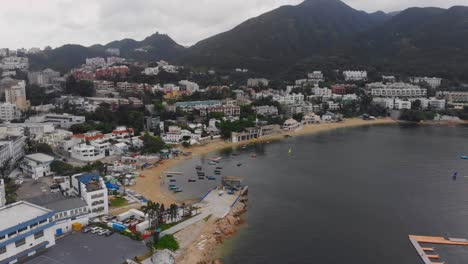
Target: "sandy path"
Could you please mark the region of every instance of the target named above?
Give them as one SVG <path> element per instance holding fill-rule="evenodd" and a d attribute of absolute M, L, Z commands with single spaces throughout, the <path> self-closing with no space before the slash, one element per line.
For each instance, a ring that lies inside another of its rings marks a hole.
<path fill-rule="evenodd" d="M 268 136 L 253 140 L 236 143 L 218 140 L 205 145 L 195 146 L 185 150 L 188 152 L 192 152 L 192 156 L 188 157 L 180 157 L 170 160 L 166 160 L 161 164 L 152 168 L 142 171 L 141 174 L 145 176 L 136 178 L 136 185 L 128 188 L 135 191 L 152 201 L 165 204 L 166 208 L 172 203 L 180 203 L 170 191 L 161 186 L 161 176 L 163 171 L 168 171 L 180 163 L 192 158 L 198 156 L 229 147 L 233 147 L 253 143 L 282 139 L 286 134 L 294 136 L 312 134 L 335 129 L 344 128 L 375 125 L 390 124 L 396 123 L 397 122 L 389 118 L 370 121 L 355 118 L 336 123 L 324 123 L 307 125 L 297 132 L 286 132 L 276 135 Z"/>

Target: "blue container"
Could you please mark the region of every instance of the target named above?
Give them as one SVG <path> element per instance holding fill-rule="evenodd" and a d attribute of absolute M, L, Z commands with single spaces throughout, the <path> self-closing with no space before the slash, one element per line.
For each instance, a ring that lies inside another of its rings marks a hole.
<path fill-rule="evenodd" d="M 62 228 L 58 228 L 57 230 L 56 228 L 56 234 L 57 236 L 61 236 L 63 233 Z"/>

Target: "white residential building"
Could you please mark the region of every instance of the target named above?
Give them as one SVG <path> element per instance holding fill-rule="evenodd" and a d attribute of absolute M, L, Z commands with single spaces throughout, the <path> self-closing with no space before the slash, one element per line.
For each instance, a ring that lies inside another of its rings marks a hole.
<path fill-rule="evenodd" d="M 15 104 L 7 103 L 1 103 L 0 106 L 0 120 L 9 122 L 9 121 L 20 118 L 21 117 L 21 113 L 18 109 Z"/>
<path fill-rule="evenodd" d="M 27 99 L 26 94 L 26 82 L 22 80 L 20 81 L 15 81 L 13 85 L 10 86 L 5 89 L 5 100 L 6 102 L 11 104 L 15 104 L 18 109 L 21 110 L 26 110 L 30 107 L 30 103 Z"/>
<path fill-rule="evenodd" d="M 396 77 L 394 76 L 390 76 L 382 75 L 382 80 L 385 82 L 396 82 Z"/>
<path fill-rule="evenodd" d="M 5 138 L 1 139 L 0 140 L 0 164 L 4 164 L 5 161 L 10 160 L 10 165 L 14 164 L 16 162 L 22 158 L 24 156 L 25 138 L 24 136 L 6 136 Z"/>
<path fill-rule="evenodd" d="M 311 79 L 317 81 L 322 81 L 324 80 L 324 76 L 322 72 L 320 71 L 313 71 L 312 73 L 308 73 L 308 79 Z"/>
<path fill-rule="evenodd" d="M 3 179 L 0 179 L 0 207 L 2 207 L 6 205 L 6 197 L 5 184 Z"/>
<path fill-rule="evenodd" d="M 198 91 L 199 89 L 199 85 L 197 83 L 186 80 L 181 80 L 179 83 L 180 89 L 182 90 L 186 90 L 192 92 Z"/>
<path fill-rule="evenodd" d="M 107 48 L 105 52 L 110 55 L 115 56 L 120 56 L 120 49 L 118 48 Z"/>
<path fill-rule="evenodd" d="M 439 91 L 441 92 L 437 92 L 436 96 L 439 98 L 444 98 L 449 104 L 462 103 L 468 103 L 468 92 L 462 91 Z"/>
<path fill-rule="evenodd" d="M 299 129 L 300 127 L 301 129 L 301 123 L 295 120 L 295 119 L 289 118 L 291 119 L 286 120 L 283 125 L 283 130 L 286 131 L 294 131 Z"/>
<path fill-rule="evenodd" d="M 0 57 L 7 57 L 9 54 L 9 49 L 7 48 L 0 48 Z"/>
<path fill-rule="evenodd" d="M 20 166 L 23 172 L 32 178 L 37 180 L 37 178 L 50 176 L 54 173 L 51 171 L 50 164 L 54 161 L 54 157 L 40 153 L 36 153 L 34 154 L 26 155 L 22 162 Z"/>
<path fill-rule="evenodd" d="M 25 123 L 44 123 L 42 122 L 50 123 L 54 124 L 62 128 L 69 129 L 72 125 L 84 123 L 86 121 L 85 116 L 77 116 L 66 114 L 45 114 L 47 115 L 33 116 L 31 117 L 26 120 Z"/>
<path fill-rule="evenodd" d="M 423 88 L 419 86 L 401 82 L 395 83 L 391 83 L 385 84 L 381 82 L 373 83 L 367 84 L 367 88 L 371 90 L 372 97 L 378 97 L 401 98 L 418 98 L 427 96 L 427 89 Z"/>
<path fill-rule="evenodd" d="M 107 65 L 110 66 L 114 65 L 115 64 L 124 63 L 125 61 L 125 59 L 123 58 L 113 56 L 111 57 L 107 57 Z"/>
<path fill-rule="evenodd" d="M 411 101 L 405 101 L 395 98 L 373 98 L 373 102 L 376 104 L 380 105 L 385 108 L 388 109 L 400 110 L 407 109 L 411 109 L 412 104 Z"/>
<path fill-rule="evenodd" d="M 1 60 L 0 64 L 0 68 L 4 70 L 17 70 L 15 69 L 22 70 L 27 70 L 29 67 L 29 61 L 27 57 L 22 57 L 13 56 L 9 57 L 6 57 Z"/>
<path fill-rule="evenodd" d="M 106 60 L 104 58 L 100 57 L 96 57 L 94 58 L 86 58 L 86 65 L 91 67 L 95 69 L 98 68 L 103 68 L 107 66 Z"/>
<path fill-rule="evenodd" d="M 38 85 L 42 87 L 47 86 L 52 84 L 54 79 L 60 77 L 60 73 L 51 69 L 45 69 L 45 70 L 37 72 L 32 72 L 28 73 L 28 79 L 30 84 L 34 84 Z"/>
<path fill-rule="evenodd" d="M 108 214 L 108 191 L 104 181 L 99 175 L 93 174 L 78 174 L 72 176 L 72 189 L 73 193 L 83 198 L 86 203 L 91 214 L 96 215 L 103 215 Z"/>
<path fill-rule="evenodd" d="M 328 107 L 328 110 L 335 111 L 340 109 L 341 108 L 340 104 L 332 101 L 328 101 L 327 103 Z"/>
<path fill-rule="evenodd" d="M 442 80 L 441 78 L 433 77 L 411 77 L 410 80 L 412 83 L 417 84 L 426 83 L 433 88 L 438 88 L 441 84 Z"/>
<path fill-rule="evenodd" d="M 0 263 L 11 264 L 18 262 L 26 257 L 31 256 L 45 249 L 55 245 L 55 238 L 53 229 L 54 225 L 53 219 L 54 213 L 53 211 L 24 201 L 20 201 L 0 208 Z"/>
<path fill-rule="evenodd" d="M 158 75 L 159 73 L 159 67 L 148 67 L 150 68 L 145 68 L 145 71 L 144 69 L 143 74 L 148 75 Z"/>
<path fill-rule="evenodd" d="M 313 92 L 315 96 L 329 98 L 333 97 L 332 96 L 332 90 L 327 88 L 322 88 L 315 86 L 317 87 L 312 88 L 312 92 Z"/>
<path fill-rule="evenodd" d="M 301 93 L 290 93 L 292 94 L 280 95 L 275 95 L 273 96 L 273 100 L 278 102 L 281 104 L 296 104 L 304 102 L 304 95 Z"/>
<path fill-rule="evenodd" d="M 275 106 L 270 106 L 264 105 L 266 106 L 258 106 L 253 108 L 253 110 L 257 113 L 255 114 L 266 116 L 277 116 L 278 114 L 278 108 Z"/>
<path fill-rule="evenodd" d="M 252 78 L 247 80 L 247 86 L 250 87 L 257 87 L 261 86 L 266 87 L 268 86 L 269 82 L 267 79 L 263 78 Z"/>
<path fill-rule="evenodd" d="M 367 80 L 367 72 L 365 71 L 343 71 L 343 75 L 345 80 L 348 81 L 356 81 Z"/>
<path fill-rule="evenodd" d="M 81 161 L 90 162 L 96 161 L 101 159 L 105 157 L 105 152 L 102 151 L 94 146 L 88 145 L 84 143 L 73 146 L 71 149 L 71 157 Z"/>
<path fill-rule="evenodd" d="M 413 101 L 419 100 L 421 103 L 421 108 L 425 109 L 432 108 L 430 109 L 442 110 L 446 108 L 446 101 L 445 99 L 429 98 L 430 99 L 422 98 L 418 98 L 410 100 L 413 104 L 415 102 Z"/>

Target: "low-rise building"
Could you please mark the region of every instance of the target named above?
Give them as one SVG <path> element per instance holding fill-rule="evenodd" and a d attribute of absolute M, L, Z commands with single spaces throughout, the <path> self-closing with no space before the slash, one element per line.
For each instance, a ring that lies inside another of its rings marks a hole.
<path fill-rule="evenodd" d="M 29 60 L 27 57 L 23 57 L 11 56 L 10 57 L 6 57 L 1 60 L 0 63 L 0 68 L 4 70 L 17 70 L 15 69 L 22 70 L 27 70 L 29 67 Z"/>
<path fill-rule="evenodd" d="M 20 201 L 0 208 L 0 263 L 10 264 L 15 263 L 35 254 L 45 249 L 55 245 L 53 211 L 24 201 Z"/>
<path fill-rule="evenodd" d="M 395 98 L 374 98 L 373 101 L 376 104 L 380 105 L 385 108 L 388 109 L 398 110 L 407 109 L 411 109 L 411 105 L 412 105 L 411 101 L 406 101 Z"/>
<path fill-rule="evenodd" d="M 27 201 L 31 203 L 48 209 L 53 211 L 54 213 L 53 219 L 55 223 L 54 228 L 56 235 L 60 235 L 72 232 L 73 228 L 72 225 L 77 223 L 81 226 L 86 226 L 89 222 L 89 215 L 90 215 L 88 206 L 82 198 L 74 196 L 70 196 L 66 197 L 61 193 L 52 193 L 38 196 L 27 199 Z"/>
<path fill-rule="evenodd" d="M 286 120 L 283 125 L 283 130 L 286 131 L 294 131 L 300 128 L 301 127 L 301 123 L 292 118 Z"/>
<path fill-rule="evenodd" d="M 179 102 L 175 103 L 176 108 L 179 108 L 184 111 L 189 111 L 202 109 L 210 107 L 215 107 L 222 106 L 222 101 L 218 100 L 209 100 L 205 101 L 197 101 Z"/>
<path fill-rule="evenodd" d="M 415 84 L 420 84 L 425 83 L 432 87 L 433 88 L 438 88 L 441 84 L 442 80 L 441 78 L 433 77 L 412 77 L 411 76 L 410 81 Z"/>
<path fill-rule="evenodd" d="M 263 78 L 252 78 L 247 80 L 247 86 L 250 87 L 257 87 L 261 86 L 266 87 L 268 86 L 269 82 L 267 79 Z"/>
<path fill-rule="evenodd" d="M 88 207 L 89 212 L 93 215 L 99 215 L 108 214 L 108 191 L 104 181 L 99 175 L 93 174 L 78 174 L 72 176 L 72 190 L 74 194 L 81 197 L 86 203 Z"/>
<path fill-rule="evenodd" d="M 468 104 L 468 92 L 464 91 L 440 91 L 436 93 L 437 98 L 441 98 L 446 100 L 448 104 L 455 104 L 459 103 L 464 104 Z"/>
<path fill-rule="evenodd" d="M 224 106 L 207 107 L 209 108 L 200 109 L 200 116 L 203 117 L 209 116 L 212 113 L 223 113 L 225 117 L 233 118 L 234 117 L 239 117 L 240 115 L 240 107 L 238 106 L 230 106 L 222 105 Z"/>
<path fill-rule="evenodd" d="M 179 86 L 181 90 L 186 90 L 192 92 L 192 93 L 199 90 L 199 85 L 197 83 L 186 80 L 182 80 L 180 81 L 179 82 Z"/>
<path fill-rule="evenodd" d="M 367 80 L 367 71 L 343 71 L 343 76 L 346 81 L 356 81 Z"/>
<path fill-rule="evenodd" d="M 380 82 L 376 82 L 378 83 L 373 83 L 367 84 L 367 89 L 371 90 L 372 97 L 378 97 L 399 98 L 418 98 L 427 96 L 427 89 L 423 88 L 419 86 L 406 83 L 387 83 L 387 84 Z"/>
<path fill-rule="evenodd" d="M 233 132 L 231 136 L 231 141 L 235 143 L 238 142 L 254 139 L 259 138 L 261 135 L 261 129 L 260 129 L 256 127 L 252 127 L 250 128 L 246 128 L 244 132 Z"/>
<path fill-rule="evenodd" d="M 53 172 L 51 171 L 50 164 L 54 161 L 54 157 L 45 154 L 39 153 L 34 154 L 26 155 L 21 164 L 20 163 L 20 167 L 24 173 L 34 179 L 37 179 L 41 177 L 45 177 L 53 175 Z"/>
<path fill-rule="evenodd" d="M 264 105 L 266 106 L 261 106 L 253 107 L 253 110 L 257 113 L 255 114 L 266 116 L 277 116 L 279 112 L 278 113 L 278 109 L 276 106 L 272 106 Z"/>
<path fill-rule="evenodd" d="M 26 120 L 25 123 L 51 123 L 56 125 L 62 128 L 69 129 L 72 125 L 85 123 L 84 122 L 86 121 L 85 116 L 78 116 L 66 114 L 45 114 L 47 115 L 33 116 L 31 117 Z"/>
<path fill-rule="evenodd" d="M 91 162 L 99 160 L 105 157 L 105 152 L 102 151 L 98 148 L 94 146 L 85 144 L 86 143 L 82 143 L 77 145 L 76 145 L 71 148 L 71 157 L 78 160 L 87 162 Z"/>
<path fill-rule="evenodd" d="M 313 113 L 308 113 L 310 114 L 305 115 L 302 120 L 303 124 L 313 124 L 320 123 L 321 119 L 321 117 L 320 116 Z"/>
<path fill-rule="evenodd" d="M 332 96 L 332 90 L 327 88 L 321 88 L 317 86 L 312 89 L 312 93 L 313 92 L 315 96 L 329 98 Z"/>

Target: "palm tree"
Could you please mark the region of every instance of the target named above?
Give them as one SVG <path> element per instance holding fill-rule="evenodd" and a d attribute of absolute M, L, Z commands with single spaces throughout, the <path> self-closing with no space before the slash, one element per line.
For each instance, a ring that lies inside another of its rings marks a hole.
<path fill-rule="evenodd" d="M 146 205 L 144 206 L 142 206 L 141 210 L 148 216 L 149 226 L 152 227 L 157 228 L 155 227 L 159 226 L 159 213 L 160 207 L 158 203 L 155 203 L 149 200 L 148 200 Z"/>

